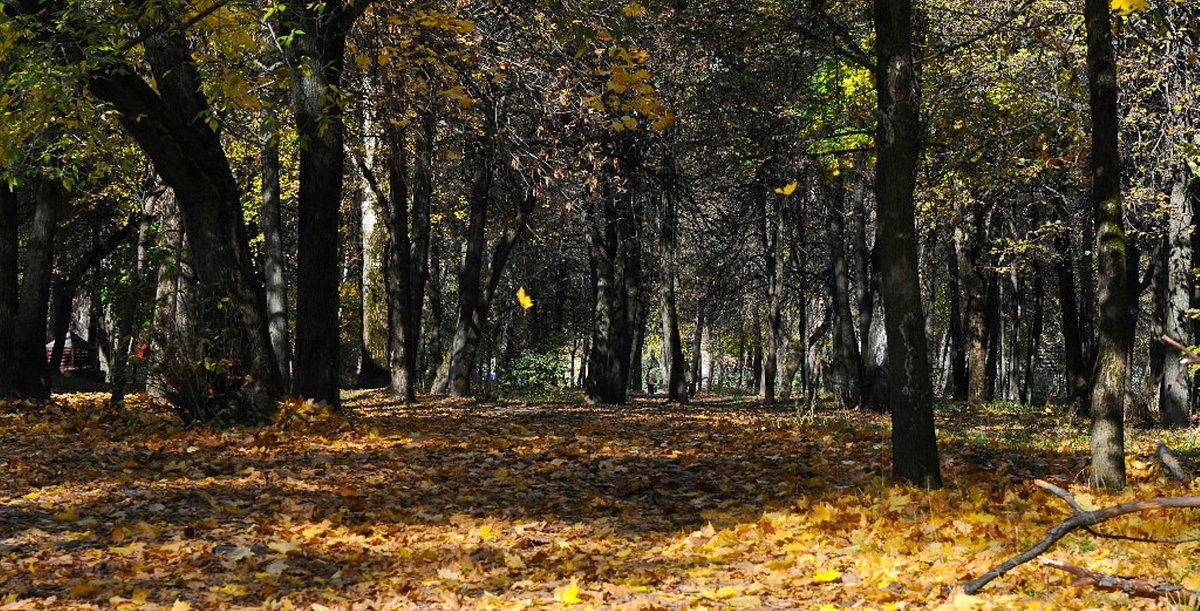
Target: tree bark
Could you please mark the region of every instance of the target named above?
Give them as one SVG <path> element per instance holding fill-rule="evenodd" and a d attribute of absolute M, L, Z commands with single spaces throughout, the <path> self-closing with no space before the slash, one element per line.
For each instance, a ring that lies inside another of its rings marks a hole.
<path fill-rule="evenodd" d="M 829 189 L 831 195 L 830 204 L 829 245 L 831 256 L 831 294 L 833 298 L 833 344 L 834 354 L 831 385 L 838 400 L 843 406 L 852 407 L 861 405 L 861 392 L 860 373 L 862 368 L 857 340 L 854 333 L 849 290 L 849 273 L 845 253 L 844 207 L 845 201 L 845 180 L 840 174 Z"/>
<path fill-rule="evenodd" d="M 697 304 L 697 310 L 695 327 L 693 331 L 691 351 L 692 349 L 689 382 L 689 394 L 693 395 L 701 390 L 702 376 L 703 376 L 702 365 L 703 333 L 705 320 L 703 307 Z M 711 379 L 709 383 L 711 387 Z"/>
<path fill-rule="evenodd" d="M 35 212 L 26 247 L 20 296 L 18 302 L 15 333 L 13 342 L 15 387 L 18 394 L 38 398 L 48 398 L 50 394 L 50 372 L 45 353 L 48 307 L 53 267 L 54 239 L 58 216 L 66 205 L 67 193 L 59 181 L 43 177 L 36 180 L 34 190 Z"/>
<path fill-rule="evenodd" d="M 784 275 L 784 220 L 783 209 L 786 196 L 767 198 L 767 212 L 765 220 L 764 243 L 766 247 L 765 263 L 767 279 L 767 301 L 764 315 L 763 336 L 763 353 L 759 397 L 764 403 L 769 404 L 775 402 L 778 365 L 780 360 L 782 333 L 782 299 Z"/>
<path fill-rule="evenodd" d="M 1058 236 L 1055 240 L 1058 257 L 1056 264 L 1056 272 L 1060 307 L 1065 360 L 1065 378 L 1068 404 L 1082 417 L 1090 413 L 1090 402 L 1089 379 L 1086 366 L 1083 333 L 1080 326 L 1074 275 L 1074 259 L 1071 252 L 1069 240 L 1066 236 Z"/>
<path fill-rule="evenodd" d="M 178 33 L 167 33 L 153 35 L 145 42 L 146 56 L 156 79 L 157 93 L 129 65 L 105 64 L 92 75 L 89 90 L 119 110 L 121 123 L 153 161 L 156 170 L 177 194 L 185 229 L 192 245 L 192 257 L 204 299 L 202 316 L 207 326 L 233 340 L 237 348 L 236 360 L 246 370 L 245 383 L 229 396 L 217 399 L 228 404 L 234 419 L 258 420 L 275 410 L 283 389 L 268 334 L 265 295 L 253 271 L 242 213 L 240 192 L 221 145 L 220 136 L 202 121 L 211 111 L 186 42 Z M 233 307 L 217 307 L 223 298 Z"/>
<path fill-rule="evenodd" d="M 587 221 L 587 239 L 595 274 L 594 325 L 588 358 L 585 390 L 588 403 L 618 404 L 626 402 L 635 304 L 637 286 L 641 280 L 637 277 L 640 246 L 636 237 L 633 206 L 634 190 L 627 185 L 623 193 L 613 193 L 611 188 L 595 203 Z"/>
<path fill-rule="evenodd" d="M 1117 105 L 1118 88 L 1116 59 L 1112 38 L 1110 8 L 1107 0 L 1085 0 L 1085 21 L 1087 32 L 1087 66 L 1092 127 L 1091 164 L 1091 199 L 1096 231 L 1097 283 L 1099 304 L 1097 353 L 1091 406 L 1092 410 L 1091 443 L 1092 465 L 1091 483 L 1094 487 L 1121 489 L 1125 486 L 1124 443 L 1124 396 L 1128 381 L 1129 359 L 1134 327 L 1129 300 L 1126 253 L 1126 238 L 1123 221 L 1118 140 L 1119 119 Z"/>
<path fill-rule="evenodd" d="M 919 149 L 919 89 L 912 45 L 912 0 L 875 0 L 874 11 L 876 34 L 876 77 L 878 100 L 876 199 L 878 203 L 877 246 L 886 256 L 880 257 L 889 368 L 889 392 L 892 426 L 893 475 L 915 484 L 932 488 L 942 486 L 932 408 L 933 397 L 919 281 L 913 193 Z"/>
<path fill-rule="evenodd" d="M 968 219 L 964 219 L 965 227 L 957 227 L 955 233 L 956 257 L 960 283 L 963 289 L 965 305 L 966 350 L 967 402 L 974 405 L 982 404 L 987 399 L 987 322 L 986 307 L 988 303 L 985 278 L 981 269 L 981 251 L 986 240 L 987 211 L 976 205 L 967 213 Z"/>
<path fill-rule="evenodd" d="M 1033 399 L 1033 389 L 1035 382 L 1034 375 L 1044 327 L 1044 286 L 1042 268 L 1041 264 L 1035 264 L 1033 272 L 1033 310 L 1029 333 L 1027 337 L 1020 399 L 1022 403 L 1030 404 Z"/>
<path fill-rule="evenodd" d="M 1187 178 L 1178 176 L 1172 189 L 1171 198 L 1172 209 L 1168 224 L 1165 270 L 1166 280 L 1162 300 L 1164 305 L 1163 330 L 1165 334 L 1185 344 L 1190 344 L 1191 335 L 1187 312 L 1190 305 L 1191 288 L 1194 281 L 1192 274 L 1192 258 L 1191 227 L 1194 222 L 1194 203 L 1187 195 Z M 1189 426 L 1189 366 L 1180 362 L 1179 358 L 1164 358 L 1159 405 L 1160 423 L 1165 428 L 1182 428 Z M 1160 342 L 1152 342 L 1161 346 Z"/>
<path fill-rule="evenodd" d="M 955 244 L 955 253 L 948 257 L 948 287 L 950 310 L 948 336 L 950 355 L 949 395 L 956 401 L 966 401 L 969 395 L 969 381 L 967 371 L 967 356 L 964 317 L 962 305 L 963 298 L 960 279 L 960 270 L 957 253 L 960 248 L 956 239 Z"/>
<path fill-rule="evenodd" d="M 448 391 L 451 396 L 465 397 L 470 395 L 470 382 L 480 330 L 476 314 L 481 300 L 481 278 L 484 249 L 486 245 L 485 230 L 491 188 L 493 180 L 491 146 L 481 138 L 473 144 L 472 150 L 468 156 L 473 162 L 472 188 L 468 198 L 469 216 L 465 255 L 459 274 L 459 291 L 458 316 L 450 353 L 448 377 Z"/>
<path fill-rule="evenodd" d="M 344 151 L 344 119 L 338 93 L 344 60 L 345 40 L 349 25 L 340 18 L 347 10 L 342 2 L 335 0 L 319 12 L 305 4 L 289 5 L 288 15 L 296 32 L 291 47 L 292 108 L 300 141 L 297 290 L 295 372 L 292 389 L 296 394 L 337 406 L 339 402 L 339 270 L 338 244 L 339 214 L 343 191 Z"/>
<path fill-rule="evenodd" d="M 666 389 L 669 400 L 687 404 L 689 398 L 687 376 L 688 365 L 685 360 L 679 327 L 676 303 L 677 262 L 676 257 L 678 249 L 677 236 L 677 215 L 674 196 L 669 189 L 661 196 L 662 210 L 659 222 L 660 226 L 659 308 L 661 317 L 662 345 L 662 358 Z M 698 359 L 700 351 L 696 350 L 692 359 Z"/>
<path fill-rule="evenodd" d="M 6 398 L 15 392 L 15 354 L 13 350 L 18 310 L 19 234 L 18 236 L 17 195 L 10 187 L 7 181 L 0 181 L 0 398 Z"/>
<path fill-rule="evenodd" d="M 260 222 L 263 234 L 263 271 L 265 283 L 266 303 L 270 341 L 277 363 L 282 383 L 287 388 L 291 386 L 291 348 L 288 324 L 287 288 L 284 274 L 283 229 L 281 208 L 279 143 L 273 134 L 268 134 L 264 140 L 261 154 L 262 176 Z"/>

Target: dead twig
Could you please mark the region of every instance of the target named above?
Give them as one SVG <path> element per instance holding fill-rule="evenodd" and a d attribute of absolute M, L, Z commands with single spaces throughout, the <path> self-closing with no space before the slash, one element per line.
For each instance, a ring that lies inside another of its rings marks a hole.
<path fill-rule="evenodd" d="M 963 591 L 967 594 L 975 594 L 987 584 L 1017 567 L 1038 557 L 1068 534 L 1078 529 L 1085 529 L 1119 516 L 1161 509 L 1200 509 L 1200 496 L 1172 497 L 1143 500 L 1123 503 L 1090 511 L 1083 510 L 1075 500 L 1071 493 L 1057 486 L 1037 479 L 1035 484 L 1063 499 L 1072 508 L 1072 515 L 1062 522 L 1050 529 L 1042 539 L 1029 548 L 963 585 Z"/>
<path fill-rule="evenodd" d="M 1200 355 L 1189 347 L 1169 336 L 1165 334 L 1161 336 L 1161 341 L 1170 346 L 1187 355 L 1187 358 L 1181 360 L 1181 364 L 1187 365 L 1196 364 L 1200 364 Z"/>
<path fill-rule="evenodd" d="M 1041 558 L 1039 563 L 1070 573 L 1078 578 L 1071 584 L 1078 587 L 1092 587 L 1101 591 L 1122 592 L 1130 596 L 1154 599 L 1165 599 L 1173 604 L 1191 605 L 1197 598 L 1197 592 L 1178 585 L 1138 578 L 1118 576 L 1090 570 L 1055 559 Z"/>

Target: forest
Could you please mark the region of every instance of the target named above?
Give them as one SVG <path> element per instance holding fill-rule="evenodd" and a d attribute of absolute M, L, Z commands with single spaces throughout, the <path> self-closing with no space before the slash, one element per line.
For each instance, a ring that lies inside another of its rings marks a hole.
<path fill-rule="evenodd" d="M 1200 6 L 1190 0 L 513 0 L 509 1 L 0 0 L 0 468 L 0 609 L 673 608 L 1083 608 L 1198 603 L 1197 484 L 1200 340 Z"/>

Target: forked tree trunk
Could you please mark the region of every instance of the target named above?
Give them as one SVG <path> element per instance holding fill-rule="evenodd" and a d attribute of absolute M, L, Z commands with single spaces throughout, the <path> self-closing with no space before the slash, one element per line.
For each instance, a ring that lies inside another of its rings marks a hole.
<path fill-rule="evenodd" d="M 894 475 L 915 484 L 931 488 L 942 486 L 932 408 L 933 397 L 919 281 L 913 193 L 919 149 L 919 90 L 912 41 L 912 0 L 875 0 L 876 66 L 879 123 L 877 133 L 876 199 L 878 203 L 877 246 L 886 255 L 880 258 L 886 324 Z"/>
<path fill-rule="evenodd" d="M 1099 302 L 1097 354 L 1091 406 L 1092 417 L 1091 436 L 1092 473 L 1091 482 L 1094 487 L 1121 489 L 1125 486 L 1124 417 L 1123 407 L 1129 372 L 1129 354 L 1133 337 L 1126 255 L 1126 238 L 1123 221 L 1118 140 L 1119 119 L 1117 105 L 1117 69 L 1112 37 L 1110 8 L 1108 0 L 1085 0 L 1085 21 L 1087 32 L 1087 66 L 1092 128 L 1091 157 L 1092 161 L 1091 198 L 1096 230 L 1097 283 Z"/>

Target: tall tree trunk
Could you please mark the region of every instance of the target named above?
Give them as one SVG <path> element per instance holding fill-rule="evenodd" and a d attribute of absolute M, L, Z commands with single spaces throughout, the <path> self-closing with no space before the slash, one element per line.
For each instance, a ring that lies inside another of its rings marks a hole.
<path fill-rule="evenodd" d="M 389 386 L 391 392 L 410 403 L 416 399 L 416 372 L 408 366 L 412 360 L 408 353 L 408 336 L 412 331 L 410 300 L 412 275 L 412 247 L 410 234 L 408 208 L 409 190 L 406 136 L 403 128 L 390 124 L 385 129 L 388 154 L 388 194 L 380 197 L 384 204 L 384 221 L 388 236 L 385 258 L 385 285 L 388 303 L 388 356 L 390 377 Z"/>
<path fill-rule="evenodd" d="M 1030 404 L 1034 397 L 1033 388 L 1036 380 L 1034 376 L 1044 328 L 1044 293 L 1043 270 L 1041 264 L 1035 264 L 1033 272 L 1033 311 L 1024 356 L 1023 378 L 1021 386 L 1021 403 Z"/>
<path fill-rule="evenodd" d="M 195 275 L 190 273 L 188 251 L 175 194 L 168 186 L 157 201 L 158 233 L 157 238 L 160 255 L 158 264 L 153 317 L 153 327 L 156 331 L 155 341 L 151 354 L 151 370 L 160 370 L 168 351 L 175 349 L 174 343 L 184 341 L 198 341 L 193 336 L 195 327 L 189 315 L 195 305 L 188 302 Z M 149 395 L 156 400 L 168 401 L 168 383 L 158 373 L 152 373 L 147 384 Z"/>
<path fill-rule="evenodd" d="M 878 204 L 877 246 L 887 255 L 880 258 L 887 342 L 894 475 L 915 484 L 933 488 L 942 486 L 932 408 L 933 397 L 920 292 L 913 194 L 919 149 L 919 89 L 912 45 L 912 0 L 875 0 L 876 56 L 876 78 L 878 98 L 876 197 Z"/>
<path fill-rule="evenodd" d="M 481 274 L 485 244 L 485 230 L 492 180 L 491 146 L 482 139 L 476 141 L 469 156 L 473 164 L 472 188 L 468 198 L 469 214 L 466 249 L 459 275 L 459 297 L 457 322 L 449 359 L 448 390 L 450 395 L 462 397 L 470 395 L 470 380 L 480 331 L 476 314 L 481 301 Z"/>
<path fill-rule="evenodd" d="M 1166 280 L 1162 300 L 1165 305 L 1163 330 L 1165 334 L 1186 344 L 1191 344 L 1191 331 L 1187 316 L 1194 279 L 1192 275 L 1193 246 L 1191 240 L 1192 225 L 1195 221 L 1195 202 L 1187 195 L 1187 178 L 1181 175 L 1176 178 L 1171 194 L 1172 211 L 1168 222 L 1167 249 L 1164 263 Z M 1189 425 L 1189 379 L 1188 366 L 1181 364 L 1177 354 L 1164 359 L 1159 405 L 1160 421 L 1163 428 L 1183 428 Z M 1156 337 L 1152 337 L 1152 342 L 1161 346 Z"/>
<path fill-rule="evenodd" d="M 991 272 L 987 277 L 985 299 L 983 305 L 985 324 L 985 351 L 984 382 L 985 400 L 991 400 L 995 398 L 998 390 L 997 376 L 1003 337 L 1001 332 L 1003 295 L 1002 286 L 996 274 Z"/>
<path fill-rule="evenodd" d="M 948 334 L 950 356 L 949 394 L 956 401 L 966 401 L 968 397 L 969 385 L 967 370 L 967 356 L 964 318 L 962 304 L 963 298 L 960 279 L 960 270 L 957 253 L 960 247 L 955 240 L 955 253 L 948 257 L 948 287 L 950 310 L 950 316 Z"/>
<path fill-rule="evenodd" d="M 415 155 L 414 162 L 408 272 L 409 276 L 406 315 L 401 319 L 406 328 L 404 334 L 404 367 L 408 381 L 407 388 L 395 387 L 408 400 L 415 400 L 415 388 L 419 382 L 419 359 L 422 331 L 422 316 L 425 298 L 430 275 L 431 211 L 433 187 L 433 170 L 437 117 L 432 111 L 424 111 L 420 117 L 420 123 L 414 134 Z"/>
<path fill-rule="evenodd" d="M 287 289 L 284 272 L 283 235 L 280 183 L 280 162 L 278 141 L 272 133 L 265 137 L 261 155 L 262 171 L 262 206 L 260 212 L 260 222 L 263 234 L 263 272 L 265 283 L 267 317 L 271 346 L 276 359 L 281 380 L 285 387 L 290 387 L 291 351 L 288 323 Z"/>
<path fill-rule="evenodd" d="M 623 404 L 627 395 L 630 355 L 633 340 L 631 332 L 635 317 L 633 307 L 640 278 L 636 278 L 640 245 L 636 238 L 633 206 L 634 190 L 627 185 L 623 193 L 613 193 L 611 188 L 604 193 L 587 220 L 587 239 L 595 274 L 594 324 L 588 359 L 585 387 L 588 403 Z"/>
<path fill-rule="evenodd" d="M 1058 258 L 1056 265 L 1056 272 L 1060 307 L 1065 360 L 1065 378 L 1068 404 L 1082 417 L 1090 413 L 1090 401 L 1089 378 L 1086 365 L 1083 332 L 1080 326 L 1074 275 L 1074 259 L 1071 252 L 1069 240 L 1066 236 L 1058 236 L 1055 241 Z"/>
<path fill-rule="evenodd" d="M 131 361 L 139 355 L 138 339 L 134 331 L 138 306 L 143 296 L 143 290 L 147 274 L 148 248 L 151 231 L 150 226 L 152 203 L 148 200 L 142 203 L 142 214 L 139 226 L 133 273 L 123 301 L 117 323 L 116 344 L 110 364 L 111 391 L 109 405 L 115 408 L 120 408 L 124 406 L 125 397 L 133 386 L 133 377 L 130 370 Z M 187 337 L 183 340 L 200 342 L 200 338 Z"/>
<path fill-rule="evenodd" d="M 1118 140 L 1119 119 L 1117 105 L 1117 69 L 1112 37 L 1110 9 L 1108 0 L 1085 0 L 1085 20 L 1087 32 L 1087 66 L 1092 127 L 1091 158 L 1092 162 L 1091 199 L 1095 221 L 1099 308 L 1096 365 L 1092 395 L 1092 416 L 1091 439 L 1092 469 L 1091 482 L 1094 487 L 1121 489 L 1125 486 L 1124 417 L 1123 405 L 1129 370 L 1129 356 L 1133 335 L 1126 265 L 1126 238 L 1123 221 Z"/>
<path fill-rule="evenodd" d="M 704 316 L 704 308 L 697 303 L 697 310 L 695 327 L 693 331 L 691 351 L 691 360 L 689 380 L 689 394 L 693 395 L 701 390 L 701 386 L 703 374 L 702 367 L 702 356 L 704 325 L 705 321 Z"/>
<path fill-rule="evenodd" d="M 290 5 L 289 16 L 298 32 L 294 37 L 291 49 L 292 108 L 300 141 L 297 290 L 295 372 L 292 390 L 297 394 L 337 406 L 339 402 L 339 268 L 338 245 L 339 214 L 343 191 L 344 151 L 344 119 L 338 99 L 348 25 L 337 17 L 346 11 L 341 2 L 335 0 L 320 11 L 303 4 Z"/>
<path fill-rule="evenodd" d="M 784 234 L 783 196 L 767 199 L 768 210 L 765 221 L 766 266 L 767 282 L 767 301 L 765 311 L 763 345 L 764 349 L 759 397 L 765 403 L 769 404 L 775 402 L 777 375 L 782 337 L 782 301 L 785 255 L 783 242 Z"/>
<path fill-rule="evenodd" d="M 45 349 L 49 298 L 53 266 L 54 239 L 58 216 L 66 204 L 67 194 L 61 183 L 47 178 L 41 178 L 36 181 L 34 196 L 36 205 L 34 218 L 26 246 L 21 292 L 18 302 L 13 348 L 15 363 L 15 385 L 18 393 L 28 397 L 48 398 L 50 394 L 49 368 L 46 360 Z"/>
<path fill-rule="evenodd" d="M 10 187 L 7 181 L 0 181 L 0 399 L 14 394 L 15 388 L 16 356 L 13 350 L 18 310 L 18 274 L 19 270 L 18 251 L 19 237 L 18 232 L 17 195 Z"/>
<path fill-rule="evenodd" d="M 675 290 L 677 281 L 676 258 L 678 248 L 677 239 L 677 214 L 674 197 L 669 185 L 667 192 L 662 195 L 659 234 L 660 255 L 659 280 L 659 308 L 661 317 L 662 347 L 662 359 L 666 389 L 670 400 L 684 403 L 688 401 L 687 365 L 684 355 L 678 321 Z M 692 360 L 699 360 L 699 350 L 695 349 Z"/>
<path fill-rule="evenodd" d="M 845 407 L 861 405 L 861 387 L 859 375 L 861 370 L 860 355 L 854 332 L 849 291 L 849 273 L 845 253 L 844 207 L 845 199 L 845 179 L 840 175 L 830 187 L 830 207 L 829 244 L 831 255 L 831 293 L 833 297 L 833 346 L 834 352 L 831 385 L 838 400 Z"/>
<path fill-rule="evenodd" d="M 987 348 L 988 330 L 986 310 L 989 292 L 985 290 L 986 284 L 980 259 L 984 245 L 987 241 L 987 211 L 975 205 L 967 214 L 969 227 L 959 227 L 955 229 L 956 257 L 960 281 L 965 297 L 966 359 L 967 388 L 966 399 L 970 404 L 979 405 L 987 399 Z"/>

